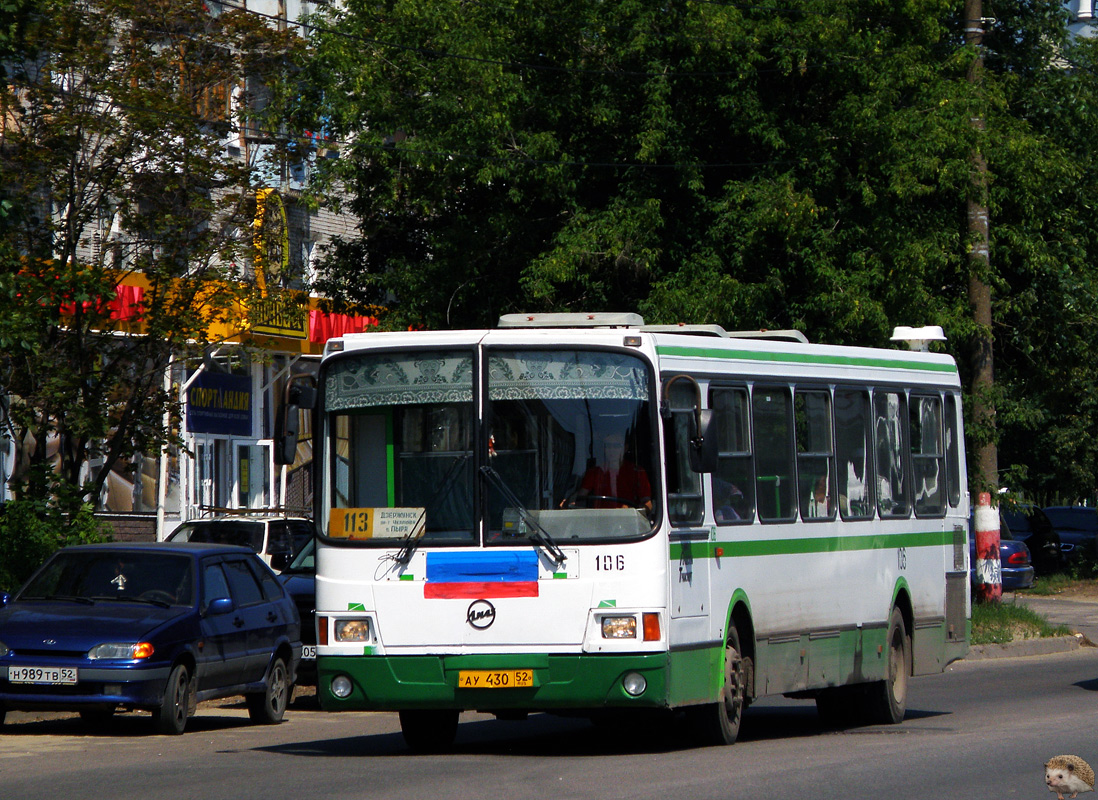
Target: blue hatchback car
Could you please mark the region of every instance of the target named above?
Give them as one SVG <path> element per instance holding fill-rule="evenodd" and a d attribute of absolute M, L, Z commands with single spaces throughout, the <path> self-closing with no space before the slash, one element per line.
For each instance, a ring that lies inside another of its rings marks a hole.
<path fill-rule="evenodd" d="M 0 595 L 0 724 L 9 709 L 77 710 L 87 721 L 104 721 L 118 710 L 151 710 L 158 732 L 180 735 L 199 701 L 243 694 L 252 720 L 272 725 L 282 720 L 291 692 L 302 647 L 298 610 L 270 569 L 252 550 L 234 546 L 162 542 L 73 546 L 57 551 L 12 598 Z"/>

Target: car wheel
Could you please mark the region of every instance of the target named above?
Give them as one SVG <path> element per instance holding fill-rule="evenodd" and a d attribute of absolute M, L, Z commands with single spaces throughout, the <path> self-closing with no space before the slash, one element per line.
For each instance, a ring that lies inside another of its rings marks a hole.
<path fill-rule="evenodd" d="M 189 698 L 191 686 L 189 673 L 186 666 L 178 663 L 171 671 L 164 693 L 160 708 L 156 716 L 156 726 L 159 733 L 169 735 L 179 735 L 183 733 L 188 715 Z"/>
<path fill-rule="evenodd" d="M 455 739 L 459 715 L 458 710 L 404 710 L 399 712 L 402 735 L 410 749 L 419 753 L 437 753 L 449 749 Z"/>
<path fill-rule="evenodd" d="M 265 692 L 246 695 L 246 701 L 250 718 L 255 722 L 262 724 L 276 724 L 282 721 L 292 688 L 290 684 L 288 670 L 283 658 L 276 658 L 268 672 Z"/>
<path fill-rule="evenodd" d="M 6 709 L 0 707 L 0 726 L 3 726 L 5 720 L 6 714 Z"/>
<path fill-rule="evenodd" d="M 736 626 L 730 625 L 724 652 L 724 671 L 720 699 L 717 703 L 690 708 L 687 713 L 690 724 L 698 738 L 705 744 L 726 745 L 734 744 L 737 739 L 747 701 L 747 688 L 752 667 L 751 659 L 743 655 Z"/>
<path fill-rule="evenodd" d="M 889 623 L 885 646 L 887 659 L 885 679 L 866 686 L 865 704 L 864 708 L 866 721 L 872 724 L 899 724 L 903 719 L 906 712 L 908 677 L 910 673 L 911 662 L 910 641 L 907 635 L 905 622 L 899 609 L 893 609 Z"/>

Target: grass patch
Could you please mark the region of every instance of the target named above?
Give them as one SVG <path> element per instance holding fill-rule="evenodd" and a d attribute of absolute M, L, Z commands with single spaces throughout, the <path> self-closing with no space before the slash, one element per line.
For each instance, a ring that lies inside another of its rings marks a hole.
<path fill-rule="evenodd" d="M 1054 573 L 1056 574 L 1038 576 L 1030 588 L 1018 590 L 1019 594 L 1028 595 L 1049 596 L 1086 590 L 1091 593 L 1094 589 L 1095 581 L 1091 580 L 1080 579 L 1064 573 Z"/>
<path fill-rule="evenodd" d="M 974 645 L 985 644 L 1001 644 L 1030 639 L 1071 635 L 1071 630 L 1065 626 L 1051 624 L 1038 614 L 1022 606 L 1007 602 L 998 603 L 973 603 L 972 608 L 972 633 L 970 643 Z"/>

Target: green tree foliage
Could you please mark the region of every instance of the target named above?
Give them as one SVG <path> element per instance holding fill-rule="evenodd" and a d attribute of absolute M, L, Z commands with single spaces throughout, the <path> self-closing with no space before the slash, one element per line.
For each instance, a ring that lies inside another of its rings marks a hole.
<path fill-rule="evenodd" d="M 830 340 L 883 340 L 893 312 L 942 309 L 937 290 L 913 291 L 895 279 L 904 273 L 917 288 L 926 273 L 965 286 L 956 203 L 964 196 L 971 142 L 965 54 L 957 42 L 951 3 L 925 1 L 906 6 L 861 0 L 791 3 L 605 3 L 575 0 L 562 3 L 349 3 L 345 12 L 321 23 L 304 106 L 349 145 L 331 170 L 351 192 L 350 206 L 363 220 L 363 235 L 333 263 L 326 289 L 363 300 L 392 303 L 400 324 L 457 325 L 491 323 L 500 312 L 554 308 L 631 308 L 662 321 L 687 320 L 751 327 L 798 324 Z"/>
<path fill-rule="evenodd" d="M 5 503 L 0 510 L 0 591 L 14 591 L 59 547 L 108 541 L 111 537 L 107 524 L 95 518 L 91 504 L 84 504 L 71 514 L 61 514 L 56 505 L 26 500 Z"/>
<path fill-rule="evenodd" d="M 960 4 L 943 0 L 805 0 L 801 2 L 708 2 L 441 0 L 349 1 L 315 19 L 313 55 L 305 67 L 298 113 L 299 127 L 325 131 L 341 158 L 323 160 L 319 196 L 344 194 L 362 234 L 338 247 L 319 284 L 328 294 L 351 302 L 387 305 L 389 326 L 490 326 L 501 312 L 541 310 L 640 310 L 650 322 L 716 322 L 728 328 L 801 328 L 818 341 L 883 346 L 897 324 L 940 324 L 967 377 L 967 352 L 976 332 L 968 299 L 966 202 L 973 191 L 973 152 L 984 154 L 991 179 L 991 274 L 978 276 L 994 290 L 997 429 L 969 425 L 970 442 L 998 437 L 1011 484 L 1030 493 L 1089 494 L 1095 483 L 1098 452 L 1090 442 L 1098 408 L 1087 359 L 1095 344 L 1094 238 L 1088 216 L 1097 198 L 1091 168 L 1098 95 L 1092 42 L 1070 40 L 1060 0 L 999 0 L 984 7 L 990 18 L 982 83 L 967 79 L 976 51 L 966 46 Z"/>
<path fill-rule="evenodd" d="M 0 196 L 12 212 L 0 222 L 0 382 L 10 398 L 10 430 L 22 455 L 21 492 L 40 503 L 47 497 L 71 514 L 98 496 L 111 469 L 139 453 L 154 453 L 171 439 L 165 416 L 177 413 L 177 398 L 163 383 L 170 358 L 206 341 L 209 323 L 224 316 L 233 298 L 227 280 L 240 280 L 254 208 L 250 167 L 225 149 L 235 134 L 228 104 L 245 77 L 274 80 L 281 73 L 295 37 L 275 31 L 254 15 L 196 0 L 45 0 L 32 6 L 0 92 Z M 139 276 L 145 292 L 133 319 L 115 303 L 115 286 L 129 276 Z"/>

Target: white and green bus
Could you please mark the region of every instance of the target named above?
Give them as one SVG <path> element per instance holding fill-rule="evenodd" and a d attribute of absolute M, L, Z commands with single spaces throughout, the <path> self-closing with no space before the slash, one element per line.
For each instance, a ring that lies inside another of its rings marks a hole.
<path fill-rule="evenodd" d="M 398 710 L 405 739 L 414 749 L 443 749 L 452 742 L 462 710 L 479 710 L 510 718 L 541 711 L 598 716 L 631 710 L 678 710 L 707 742 L 733 743 L 746 705 L 768 694 L 814 699 L 823 717 L 898 724 L 905 712 L 909 676 L 940 671 L 967 651 L 969 624 L 967 522 L 969 513 L 958 371 L 952 358 L 942 354 L 810 344 L 796 332 L 730 334 L 716 327 L 649 326 L 632 314 L 506 315 L 495 330 L 351 334 L 328 342 L 314 392 L 294 392 L 281 448 L 292 454 L 298 406 L 314 405 L 318 694 L 324 710 Z"/>

